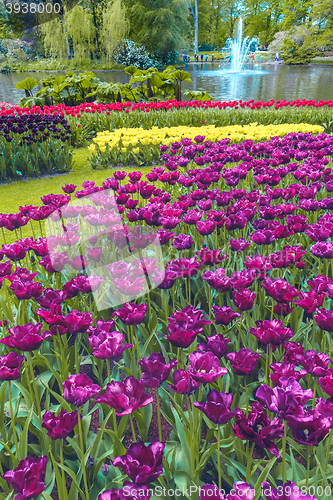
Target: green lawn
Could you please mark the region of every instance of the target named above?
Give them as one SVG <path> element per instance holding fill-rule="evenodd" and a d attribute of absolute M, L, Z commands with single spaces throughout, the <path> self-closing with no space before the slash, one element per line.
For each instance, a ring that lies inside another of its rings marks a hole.
<path fill-rule="evenodd" d="M 94 180 L 100 186 L 105 179 L 113 176 L 113 169 L 103 170 L 93 170 L 88 160 L 90 154 L 86 147 L 73 150 L 74 161 L 73 172 L 66 174 L 50 176 L 39 179 L 33 179 L 25 181 L 18 181 L 0 185 L 0 213 L 17 213 L 20 206 L 29 205 L 40 206 L 42 203 L 40 199 L 44 195 L 52 193 L 57 194 L 64 194 L 61 187 L 67 184 L 74 184 L 80 187 L 85 180 Z M 136 171 L 140 170 L 144 175 L 150 171 L 151 167 L 137 167 L 133 168 L 119 167 L 120 170 L 132 171 Z M 15 232 L 5 231 L 6 244 L 17 240 Z M 32 236 L 32 228 L 30 223 L 22 229 L 22 236 L 25 237 Z M 40 234 L 38 223 L 32 222 L 35 234 Z M 2 232 L 0 232 L 0 246 L 4 241 Z M 19 232 L 17 236 L 21 236 Z"/>

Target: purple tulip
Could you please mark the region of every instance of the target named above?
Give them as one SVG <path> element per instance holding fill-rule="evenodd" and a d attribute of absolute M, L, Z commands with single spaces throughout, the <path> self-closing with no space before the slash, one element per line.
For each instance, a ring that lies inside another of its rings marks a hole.
<path fill-rule="evenodd" d="M 194 352 L 189 355 L 189 359 L 191 366 L 187 368 L 194 380 L 200 383 L 206 384 L 211 383 L 216 380 L 223 375 L 227 373 L 227 369 L 219 367 L 219 359 L 210 352 L 203 353 L 199 352 Z"/>
<path fill-rule="evenodd" d="M 167 326 L 168 333 L 167 338 L 171 344 L 177 347 L 186 348 L 194 341 L 197 335 L 203 331 L 203 326 L 213 323 L 204 319 L 204 313 L 190 305 L 188 305 L 180 311 L 176 311 L 172 316 L 168 318 L 169 322 Z"/>
<path fill-rule="evenodd" d="M 198 347 L 199 352 L 205 352 L 209 351 L 211 352 L 220 359 L 226 354 L 228 348 L 228 344 L 231 340 L 227 338 L 224 338 L 222 334 L 218 334 L 213 336 L 207 337 L 207 343 L 205 344 L 199 344 Z"/>
<path fill-rule="evenodd" d="M 240 311 L 244 311 L 252 309 L 254 305 L 254 301 L 256 297 L 256 292 L 251 292 L 248 288 L 244 288 L 239 290 L 234 290 L 232 294 L 233 301 Z"/>
<path fill-rule="evenodd" d="M 69 333 L 73 335 L 86 332 L 88 328 L 89 328 L 93 321 L 93 317 L 91 313 L 86 312 L 82 313 L 76 310 L 72 310 L 71 312 L 64 317 L 64 325 L 68 330 Z"/>
<path fill-rule="evenodd" d="M 259 358 L 262 356 L 258 353 L 254 353 L 251 349 L 242 348 L 237 352 L 231 352 L 226 355 L 227 359 L 229 360 L 235 375 L 241 375 L 245 376 L 250 375 L 254 372 L 257 366 Z"/>
<path fill-rule="evenodd" d="M 214 272 L 209 270 L 204 273 L 202 277 L 203 280 L 207 281 L 211 288 L 215 289 L 222 293 L 231 290 L 232 286 L 230 278 L 225 276 L 225 271 L 223 268 L 219 268 Z"/>
<path fill-rule="evenodd" d="M 241 439 L 250 441 L 266 449 L 276 457 L 280 456 L 279 451 L 274 441 L 282 437 L 284 433 L 284 426 L 277 417 L 270 421 L 260 402 L 254 402 L 252 405 L 252 410 L 247 417 L 243 412 L 239 410 L 235 422 L 233 431 L 235 435 Z"/>
<path fill-rule="evenodd" d="M 14 352 L 11 352 L 8 354 L 0 357 L 0 380 L 7 380 L 5 381 L 15 380 L 19 379 L 21 366 L 25 357 L 24 355 L 18 355 Z"/>
<path fill-rule="evenodd" d="M 42 323 L 28 323 L 21 326 L 18 325 L 12 328 L 8 329 L 10 335 L 7 336 L 1 339 L 0 342 L 1 343 L 9 347 L 18 349 L 22 351 L 32 351 L 37 349 L 44 342 L 42 341 L 52 336 L 51 332 L 45 331 L 41 333 Z"/>
<path fill-rule="evenodd" d="M 121 416 L 130 414 L 139 408 L 151 404 L 154 399 L 150 396 L 145 394 L 144 386 L 141 380 L 136 379 L 132 376 L 126 378 L 123 382 L 112 381 L 106 385 L 106 393 L 97 397 L 96 400 L 97 403 L 104 403 L 116 409 L 116 415 Z"/>
<path fill-rule="evenodd" d="M 297 363 L 302 365 L 312 376 L 323 377 L 326 375 L 328 366 L 331 360 L 327 354 L 323 353 L 317 353 L 313 350 L 309 350 L 302 354 L 296 354 L 295 358 Z"/>
<path fill-rule="evenodd" d="M 230 249 L 233 251 L 237 252 L 241 252 L 245 251 L 246 248 L 251 245 L 251 242 L 247 242 L 244 238 L 240 238 L 237 240 L 230 239 L 229 243 L 230 245 Z"/>
<path fill-rule="evenodd" d="M 163 468 L 162 464 L 163 460 L 163 452 L 166 445 L 154 439 L 147 447 L 143 441 L 131 444 L 126 453 L 127 454 L 114 458 L 113 465 L 120 468 L 124 474 L 127 474 L 130 479 L 137 484 L 148 484 L 157 480 L 158 476 L 163 473 Z"/>
<path fill-rule="evenodd" d="M 321 241 L 310 247 L 310 250 L 313 255 L 320 258 L 321 259 L 332 259 L 333 257 L 333 242 L 329 241 Z"/>
<path fill-rule="evenodd" d="M 77 410 L 73 412 L 69 413 L 65 410 L 61 410 L 58 416 L 57 416 L 49 411 L 46 411 L 43 415 L 43 421 L 42 426 L 48 430 L 47 435 L 51 437 L 52 440 L 60 439 L 64 439 L 68 437 L 78 423 L 78 415 Z M 80 416 L 82 420 L 82 416 L 80 415 Z"/>
<path fill-rule="evenodd" d="M 225 424 L 235 416 L 237 412 L 230 410 L 233 398 L 233 394 L 226 394 L 222 392 L 218 392 L 216 389 L 211 389 L 208 394 L 206 403 L 202 402 L 195 402 L 194 405 L 202 411 L 213 423 L 218 424 Z"/>
<path fill-rule="evenodd" d="M 181 394 L 185 394 L 189 395 L 196 391 L 200 387 L 200 383 L 195 380 L 190 373 L 182 369 L 178 369 L 173 372 L 173 385 L 167 386 L 175 392 Z"/>
<path fill-rule="evenodd" d="M 286 417 L 289 426 L 292 431 L 293 439 L 300 444 L 312 446 L 317 446 L 326 436 L 333 427 L 333 416 L 327 417 L 318 414 L 316 408 L 311 409 L 299 407 L 294 412 Z"/>
<path fill-rule="evenodd" d="M 158 353 L 152 353 L 148 358 L 144 358 L 140 359 L 139 364 L 142 370 L 142 382 L 145 387 L 160 387 L 167 379 L 172 369 L 178 364 L 178 360 L 172 360 L 167 364 L 164 357 Z"/>
<path fill-rule="evenodd" d="M 328 368 L 325 376 L 318 379 L 318 383 L 325 393 L 326 392 L 329 396 L 333 397 L 333 370 L 332 368 Z"/>
<path fill-rule="evenodd" d="M 266 278 L 262 285 L 265 290 L 267 295 L 271 297 L 279 303 L 283 303 L 287 304 L 291 302 L 295 297 L 299 295 L 299 291 L 294 287 L 288 284 L 285 280 L 280 278 L 274 279 Z"/>
<path fill-rule="evenodd" d="M 67 378 L 63 383 L 64 393 L 64 399 L 68 402 L 78 407 L 82 406 L 90 399 L 100 392 L 101 388 L 90 379 L 87 374 L 83 373 L 83 374 L 72 375 Z"/>
<path fill-rule="evenodd" d="M 319 309 L 317 309 L 314 318 L 318 326 L 323 330 L 333 333 L 333 310 Z"/>
<path fill-rule="evenodd" d="M 232 308 L 224 306 L 220 307 L 213 304 L 213 308 L 215 316 L 215 322 L 216 326 L 221 324 L 226 326 L 230 324 L 234 319 L 241 316 L 240 313 L 235 312 Z"/>
<path fill-rule="evenodd" d="M 103 331 L 102 326 L 99 328 L 95 328 L 93 333 L 88 339 L 93 352 L 94 356 L 99 359 L 115 359 L 120 357 L 125 350 L 134 347 L 132 344 L 127 344 L 123 345 L 125 335 L 117 331 Z"/>
<path fill-rule="evenodd" d="M 16 493 L 15 500 L 26 500 L 35 498 L 41 494 L 45 489 L 45 483 L 44 485 L 47 462 L 47 456 L 43 456 L 37 459 L 30 457 L 28 457 L 20 461 L 18 466 L 13 470 L 9 470 L 2 476 L 13 488 Z"/>
<path fill-rule="evenodd" d="M 207 247 L 204 247 L 199 250 L 195 253 L 199 256 L 201 266 L 202 265 L 207 265 L 212 266 L 220 263 L 227 258 L 227 257 L 226 253 L 221 255 L 222 250 L 220 249 L 212 250 Z"/>
<path fill-rule="evenodd" d="M 147 304 L 143 303 L 144 304 L 139 305 L 132 303 L 125 303 L 123 307 L 114 311 L 114 315 L 115 315 L 126 325 L 137 325 L 143 322 L 147 309 Z"/>
<path fill-rule="evenodd" d="M 192 248 L 192 246 L 194 242 L 190 235 L 186 235 L 181 233 L 180 234 L 174 237 L 172 245 L 174 247 L 178 250 L 183 250 Z"/>
<path fill-rule="evenodd" d="M 280 379 L 283 377 L 288 378 L 293 377 L 298 381 L 303 378 L 307 375 L 308 371 L 305 369 L 296 370 L 294 364 L 289 362 L 280 362 L 278 363 L 273 363 L 269 366 L 273 371 L 273 373 L 269 375 L 272 381 L 274 386 L 280 385 Z"/>
<path fill-rule="evenodd" d="M 275 319 L 271 321 L 267 320 L 261 321 L 256 321 L 257 328 L 250 328 L 250 333 L 255 336 L 258 340 L 264 344 L 272 344 L 276 346 L 281 345 L 284 341 L 288 340 L 294 336 L 293 331 L 289 328 L 284 328 L 281 320 Z"/>
<path fill-rule="evenodd" d="M 272 388 L 264 384 L 259 387 L 256 393 L 256 397 L 261 401 L 264 402 L 268 409 L 272 412 L 278 413 L 280 418 L 284 419 L 287 416 L 295 411 L 300 406 L 304 406 L 307 401 L 313 397 L 313 392 L 311 389 L 303 390 L 300 384 L 292 376 L 291 378 L 281 377 L 279 386 Z"/>

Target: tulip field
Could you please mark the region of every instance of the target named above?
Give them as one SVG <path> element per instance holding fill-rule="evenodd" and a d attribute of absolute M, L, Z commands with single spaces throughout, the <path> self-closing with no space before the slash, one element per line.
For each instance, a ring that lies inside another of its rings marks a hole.
<path fill-rule="evenodd" d="M 21 205 L 15 214 L 0 213 L 0 425 L 0 500 L 158 500 L 159 496 L 167 500 L 328 500 L 333 498 L 333 240 L 333 136 L 329 133 L 332 102 L 298 101 L 288 116 L 299 114 L 299 120 L 269 121 L 269 113 L 288 113 L 291 105 L 271 102 L 258 105 L 251 103 L 210 103 L 187 106 L 184 117 L 201 113 L 200 122 L 179 123 L 182 104 L 103 105 L 33 109 L 3 107 L 0 119 L 0 141 L 12 148 L 14 140 L 34 156 L 36 171 L 70 170 L 70 142 L 80 143 L 80 133 L 93 140 L 90 145 L 92 168 L 106 170 L 102 186 L 87 178 L 81 186 L 63 183 L 63 193 L 44 193 L 39 206 Z M 162 120 L 131 124 L 133 114 Z M 241 131 L 235 119 L 243 113 L 251 113 Z M 16 169 L 13 153 L 11 163 L 3 157 L 3 169 Z M 51 147 L 60 152 L 57 161 L 46 155 Z M 136 162 L 138 171 L 126 171 L 126 162 Z M 214 123 L 219 113 L 230 123 Z M 144 176 L 139 168 L 151 164 L 150 172 Z M 23 237 L 22 228 L 31 230 L 30 237 Z"/>

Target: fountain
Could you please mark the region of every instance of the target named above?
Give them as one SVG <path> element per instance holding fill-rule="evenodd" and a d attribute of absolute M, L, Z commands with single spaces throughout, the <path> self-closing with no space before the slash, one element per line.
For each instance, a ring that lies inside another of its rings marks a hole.
<path fill-rule="evenodd" d="M 243 39 L 243 21 L 241 17 L 240 17 L 238 25 L 236 39 L 233 40 L 229 38 L 227 42 L 231 53 L 231 71 L 236 73 L 240 73 L 248 55 L 251 44 L 253 42 L 257 39 L 253 37 L 251 40 L 247 37 Z"/>

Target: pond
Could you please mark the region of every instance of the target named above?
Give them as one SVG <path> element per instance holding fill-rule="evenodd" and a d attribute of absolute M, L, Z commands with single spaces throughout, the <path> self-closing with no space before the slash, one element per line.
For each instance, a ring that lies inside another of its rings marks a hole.
<path fill-rule="evenodd" d="M 205 90 L 217 100 L 247 100 L 251 99 L 268 101 L 272 99 L 279 100 L 285 99 L 290 100 L 302 99 L 327 100 L 333 99 L 332 85 L 333 75 L 333 66 L 327 66 L 314 64 L 306 66 L 286 66 L 282 64 L 264 64 L 252 63 L 246 65 L 241 73 L 232 73 L 229 69 L 229 63 L 208 63 L 189 64 L 186 68 L 191 74 L 192 82 L 184 85 L 184 89 Z M 51 72 L 22 72 L 20 73 L 0 74 L 0 101 L 18 103 L 24 95 L 24 91 L 15 88 L 17 82 L 28 77 L 34 77 L 38 80 L 49 76 Z M 123 72 L 95 72 L 102 81 L 127 83 L 129 76 Z M 64 74 L 62 71 L 57 74 Z"/>

